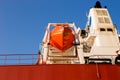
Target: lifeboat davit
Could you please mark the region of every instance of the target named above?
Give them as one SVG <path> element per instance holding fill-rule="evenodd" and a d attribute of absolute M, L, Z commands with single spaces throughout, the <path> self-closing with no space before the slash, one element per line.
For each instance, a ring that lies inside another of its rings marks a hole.
<path fill-rule="evenodd" d="M 73 33 L 68 24 L 57 24 L 53 30 L 51 31 L 50 36 L 50 45 L 62 51 L 64 51 L 73 46 L 73 43 L 75 39 L 75 37 Z"/>

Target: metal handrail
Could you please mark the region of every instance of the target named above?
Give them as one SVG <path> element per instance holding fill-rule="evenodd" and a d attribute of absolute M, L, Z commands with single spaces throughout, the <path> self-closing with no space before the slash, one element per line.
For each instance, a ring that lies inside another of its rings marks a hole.
<path fill-rule="evenodd" d="M 30 64 L 28 65 L 33 65 L 37 63 L 38 58 L 38 54 L 0 54 L 0 65 L 23 65 L 23 64 L 25 65 Z"/>

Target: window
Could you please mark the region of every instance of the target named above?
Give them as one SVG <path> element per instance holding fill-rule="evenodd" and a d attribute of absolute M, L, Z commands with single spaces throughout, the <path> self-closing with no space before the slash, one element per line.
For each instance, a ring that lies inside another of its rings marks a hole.
<path fill-rule="evenodd" d="M 104 17 L 106 18 L 104 18 L 105 22 L 106 23 L 110 23 L 110 22 L 109 18 Z"/>
<path fill-rule="evenodd" d="M 110 23 L 110 19 L 107 17 L 98 17 L 98 23 L 105 23 L 109 24 Z"/>
<path fill-rule="evenodd" d="M 104 23 L 104 21 L 103 17 L 98 17 L 98 22 L 100 23 Z"/>
<path fill-rule="evenodd" d="M 107 11 L 105 10 L 96 10 L 97 15 L 101 16 L 105 15 L 103 16 L 108 16 Z"/>
<path fill-rule="evenodd" d="M 107 11 L 103 10 L 102 11 L 103 15 L 107 16 Z"/>
<path fill-rule="evenodd" d="M 100 31 L 105 31 L 105 28 L 100 28 Z"/>
<path fill-rule="evenodd" d="M 97 14 L 98 15 L 102 15 L 102 11 L 100 10 L 96 10 Z"/>
<path fill-rule="evenodd" d="M 109 28 L 106 29 L 108 30 L 106 31 L 113 32 L 113 29 Z"/>

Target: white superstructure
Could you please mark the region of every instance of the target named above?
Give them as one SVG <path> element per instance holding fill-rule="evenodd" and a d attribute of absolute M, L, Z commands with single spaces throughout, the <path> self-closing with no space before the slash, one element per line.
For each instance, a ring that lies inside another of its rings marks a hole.
<path fill-rule="evenodd" d="M 116 27 L 113 23 L 111 19 L 110 15 L 107 8 L 95 7 L 96 8 L 91 8 L 88 16 L 88 20 L 85 30 L 85 36 L 86 37 L 82 38 L 83 42 L 83 51 L 84 57 L 87 57 L 94 60 L 100 59 L 101 60 L 103 59 L 108 60 L 110 59 L 114 65 L 115 59 L 117 55 L 116 51 L 120 49 L 120 46 L 118 34 L 116 28 Z"/>
<path fill-rule="evenodd" d="M 85 30 L 81 30 L 79 27 L 78 30 L 74 23 L 68 23 L 71 28 L 73 28 L 73 30 L 75 37 L 75 42 L 73 43 L 80 43 L 76 45 L 75 45 L 67 50 L 63 52 L 60 51 L 50 45 L 49 46 L 50 36 L 50 28 L 51 26 L 55 26 L 57 24 L 65 24 L 63 23 L 49 23 L 47 27 L 47 28 L 42 44 L 42 54 L 43 56 L 42 61 L 43 63 L 52 64 L 81 64 L 98 63 L 110 63 L 114 64 L 117 63 L 117 60 L 120 60 L 119 52 L 120 50 L 120 44 L 118 32 L 117 33 L 116 27 L 113 23 L 107 8 L 102 8 L 99 1 L 97 1 L 95 7 L 90 9 L 88 17 L 88 19 Z"/>

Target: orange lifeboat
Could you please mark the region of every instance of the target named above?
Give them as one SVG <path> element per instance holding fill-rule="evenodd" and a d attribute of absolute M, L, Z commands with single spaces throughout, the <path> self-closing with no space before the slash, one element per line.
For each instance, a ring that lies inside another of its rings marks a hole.
<path fill-rule="evenodd" d="M 64 51 L 73 46 L 73 41 L 74 43 L 75 38 L 74 34 L 73 34 L 71 29 L 70 28 L 68 24 L 57 24 L 53 30 L 51 31 L 50 36 L 50 45 L 62 51 Z"/>

